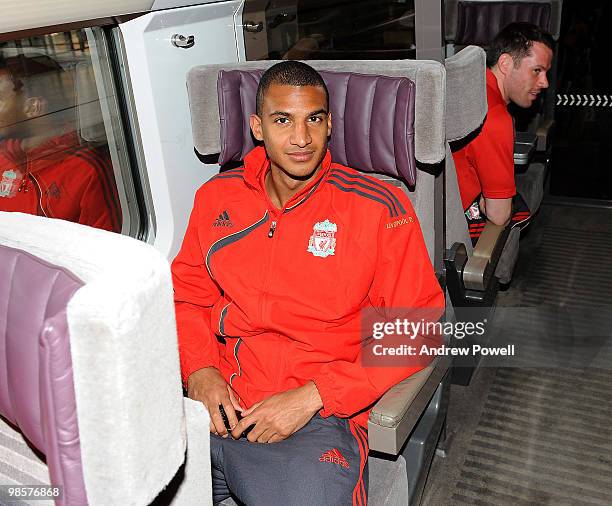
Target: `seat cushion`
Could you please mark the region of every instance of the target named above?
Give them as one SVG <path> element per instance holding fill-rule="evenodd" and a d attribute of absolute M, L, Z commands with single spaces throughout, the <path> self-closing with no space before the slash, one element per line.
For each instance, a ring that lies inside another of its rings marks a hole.
<path fill-rule="evenodd" d="M 388 506 L 405 505 L 409 504 L 409 492 L 407 474 L 406 461 L 401 454 L 397 459 L 393 460 L 383 459 L 370 456 L 368 460 L 369 473 L 368 504 L 372 506 Z"/>
<path fill-rule="evenodd" d="M 51 483 L 47 466 L 43 455 L 31 446 L 20 431 L 0 417 L 0 463 L 0 484 L 7 485 L 11 484 L 18 485 L 50 485 Z M 36 503 L 42 506 L 44 503 Z"/>

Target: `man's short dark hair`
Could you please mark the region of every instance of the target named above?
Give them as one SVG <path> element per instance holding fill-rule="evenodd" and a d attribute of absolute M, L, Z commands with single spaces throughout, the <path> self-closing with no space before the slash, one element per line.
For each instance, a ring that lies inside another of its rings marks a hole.
<path fill-rule="evenodd" d="M 487 50 L 487 66 L 490 68 L 497 64 L 500 56 L 505 53 L 511 55 L 514 61 L 515 66 L 519 65 L 521 60 L 530 53 L 531 48 L 535 42 L 542 43 L 554 51 L 554 41 L 551 35 L 538 26 L 531 23 L 523 22 L 514 22 L 503 28 L 496 36 Z"/>
<path fill-rule="evenodd" d="M 256 98 L 256 112 L 261 117 L 264 97 L 266 92 L 272 84 L 278 85 L 297 86 L 313 86 L 323 88 L 326 98 L 326 107 L 329 107 L 329 93 L 326 85 L 320 74 L 310 66 L 300 61 L 288 60 L 275 64 L 264 72 L 258 86 Z"/>
<path fill-rule="evenodd" d="M 0 53 L 0 70 L 6 71 L 12 80 L 14 87 L 14 91 L 28 90 L 29 81 L 36 76 L 49 75 L 59 75 L 63 73 L 63 69 L 57 62 L 47 55 L 41 54 L 30 55 L 30 56 L 21 55 L 5 57 Z"/>

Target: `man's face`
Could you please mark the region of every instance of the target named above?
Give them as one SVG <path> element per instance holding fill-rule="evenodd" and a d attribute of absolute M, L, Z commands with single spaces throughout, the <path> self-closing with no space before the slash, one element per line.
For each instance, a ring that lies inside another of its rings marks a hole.
<path fill-rule="evenodd" d="M 262 106 L 261 116 L 252 115 L 250 124 L 256 139 L 263 141 L 273 168 L 279 169 L 292 179 L 299 180 L 308 180 L 320 166 L 326 151 L 328 138 L 331 133 L 331 116 L 328 111 L 324 88 L 313 86 L 293 86 L 272 84 L 265 93 Z"/>
<path fill-rule="evenodd" d="M 8 132 L 24 119 L 23 105 L 20 93 L 14 90 L 14 84 L 8 73 L 0 69 L 0 132 Z"/>
<path fill-rule="evenodd" d="M 546 74 L 550 69 L 553 55 L 552 50 L 542 43 L 535 42 L 532 46 L 529 54 L 519 61 L 519 66 L 509 65 L 504 84 L 507 98 L 520 107 L 527 108 L 531 106 L 540 92 L 548 87 L 548 82 Z"/>

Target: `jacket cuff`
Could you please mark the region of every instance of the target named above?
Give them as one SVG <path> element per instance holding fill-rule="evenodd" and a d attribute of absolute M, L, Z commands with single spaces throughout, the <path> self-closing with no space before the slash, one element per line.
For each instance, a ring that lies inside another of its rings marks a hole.
<path fill-rule="evenodd" d="M 491 191 L 484 191 L 483 189 L 482 195 L 486 198 L 494 199 L 511 198 L 516 195 L 516 188 L 506 188 L 506 189 Z"/>
<path fill-rule="evenodd" d="M 310 379 L 314 382 L 322 401 L 323 407 L 319 412 L 320 415 L 325 418 L 333 415 L 338 412 L 337 388 L 334 387 L 334 379 L 330 374 L 325 371 L 321 371 L 318 376 Z"/>
<path fill-rule="evenodd" d="M 188 386 L 188 379 L 191 374 L 201 369 L 208 367 L 214 367 L 218 368 L 218 365 L 214 363 L 209 360 L 203 360 L 199 361 L 195 361 L 189 364 L 190 365 L 181 366 L 181 373 L 183 385 L 186 390 Z"/>

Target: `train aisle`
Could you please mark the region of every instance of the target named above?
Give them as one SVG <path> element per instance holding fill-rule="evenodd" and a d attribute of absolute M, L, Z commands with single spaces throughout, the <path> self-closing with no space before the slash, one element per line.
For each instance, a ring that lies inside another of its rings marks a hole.
<path fill-rule="evenodd" d="M 612 503 L 612 364 L 609 359 L 612 339 L 609 325 L 612 284 L 612 210 L 548 205 L 543 206 L 533 228 L 522 242 L 518 268 L 511 289 L 498 295 L 498 314 L 508 307 L 546 307 L 546 311 L 523 310 L 525 317 L 504 327 L 518 347 L 531 350 L 537 367 L 505 368 L 480 367 L 468 388 L 453 385 L 447 428 L 447 457 L 436 455 L 423 500 L 423 505 L 607 505 Z"/>

